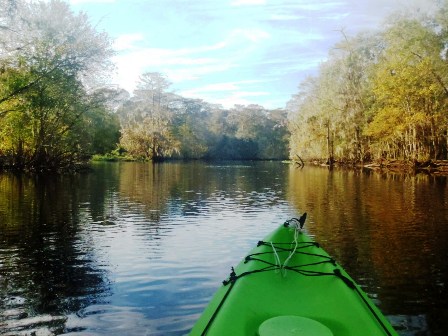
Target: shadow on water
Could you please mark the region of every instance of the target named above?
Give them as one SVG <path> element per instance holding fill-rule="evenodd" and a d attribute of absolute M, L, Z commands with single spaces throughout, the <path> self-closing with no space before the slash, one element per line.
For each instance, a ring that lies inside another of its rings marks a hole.
<path fill-rule="evenodd" d="M 352 171 L 343 170 L 309 169 L 305 174 L 290 170 L 289 196 L 296 208 L 305 209 L 312 214 L 307 228 L 325 248 L 353 275 L 387 315 L 401 335 L 445 335 L 448 330 L 448 264 L 447 260 L 448 254 L 448 181 L 447 177 L 420 174 L 415 176 L 401 174 Z"/>
<path fill-rule="evenodd" d="M 89 191 L 79 188 L 80 180 L 89 178 L 85 176 L 71 177 L 55 177 L 41 176 L 31 177 L 22 175 L 2 174 L 0 179 L 0 328 L 6 334 L 16 335 L 25 330 L 28 334 L 32 332 L 61 332 L 64 328 L 67 313 L 76 311 L 92 303 L 104 301 L 109 294 L 109 285 L 106 271 L 96 260 L 93 250 L 83 243 L 84 209 L 79 205 Z"/>

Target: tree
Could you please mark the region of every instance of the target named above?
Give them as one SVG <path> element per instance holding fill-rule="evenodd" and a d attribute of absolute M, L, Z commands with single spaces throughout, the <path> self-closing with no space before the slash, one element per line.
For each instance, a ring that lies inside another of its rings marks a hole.
<path fill-rule="evenodd" d="M 211 137 L 211 133 L 208 127 L 207 123 L 214 108 L 213 105 L 207 103 L 199 99 L 191 99 L 178 96 L 175 106 L 176 104 L 177 107 L 173 123 L 173 134 L 179 143 L 179 155 L 181 158 L 192 159 L 200 159 L 205 157 L 207 152 Z"/>
<path fill-rule="evenodd" d="M 330 124 L 327 115 L 320 109 L 321 103 L 321 84 L 318 77 L 308 77 L 299 87 L 299 93 L 294 96 L 294 104 L 289 104 L 289 130 L 291 134 L 290 147 L 290 156 L 295 157 L 298 155 L 308 160 L 324 158 L 330 156 L 328 145 L 329 145 L 329 136 Z"/>
<path fill-rule="evenodd" d="M 333 79 L 331 85 L 336 92 L 332 95 L 337 100 L 334 104 L 336 132 L 334 142 L 335 152 L 337 157 L 353 163 L 363 162 L 370 159 L 369 145 L 367 138 L 363 136 L 363 130 L 366 126 L 368 121 L 367 117 L 371 102 L 371 91 L 370 70 L 377 60 L 382 50 L 382 44 L 377 35 L 362 33 L 350 38 L 342 31 L 343 40 L 336 44 L 331 53 L 332 64 L 330 65 Z"/>
<path fill-rule="evenodd" d="M 85 134 L 84 139 L 86 143 L 85 145 L 90 155 L 95 154 L 106 154 L 117 148 L 120 138 L 120 122 L 117 114 L 111 111 L 111 105 L 115 104 L 114 99 L 122 93 L 121 89 L 117 91 L 100 89 L 95 91 L 91 100 L 99 102 L 96 104 L 91 106 L 84 114 L 84 122 L 80 124 L 84 125 L 84 129 L 82 133 Z"/>
<path fill-rule="evenodd" d="M 305 80 L 299 88 L 299 92 L 289 104 L 289 126 L 291 133 L 291 156 L 298 154 L 307 159 L 326 159 L 331 163 L 333 155 L 336 160 L 355 162 L 384 158 L 424 161 L 430 159 L 446 159 L 448 154 L 448 116 L 446 112 L 448 101 L 448 32 L 446 16 L 448 4 L 445 0 L 436 16 L 418 14 L 395 14 L 385 26 L 383 31 L 372 34 L 360 34 L 350 39 L 343 32 L 343 39 L 331 51 L 326 62 L 321 65 L 318 75 Z"/>
<path fill-rule="evenodd" d="M 134 97 L 127 104 L 122 107 L 121 115 L 125 117 L 122 120 L 122 136 L 120 142 L 121 146 L 132 155 L 139 158 L 150 159 L 154 162 L 163 160 L 167 157 L 171 156 L 174 152 L 178 152 L 179 144 L 173 136 L 172 127 L 173 114 L 169 107 L 171 94 L 165 90 L 169 89 L 170 83 L 163 74 L 152 72 L 147 72 L 142 75 L 134 93 Z"/>
<path fill-rule="evenodd" d="M 283 109 L 276 109 L 274 110 L 267 111 L 267 117 L 264 124 L 264 128 L 259 129 L 257 139 L 260 148 L 259 159 L 284 159 L 289 157 L 289 141 L 290 135 L 287 124 L 287 112 Z"/>
<path fill-rule="evenodd" d="M 433 29 L 433 25 L 420 20 L 404 18 L 400 18 L 391 25 L 384 35 L 387 47 L 375 69 L 373 92 L 376 98 L 374 116 L 364 133 L 372 138 L 377 155 L 384 154 L 389 157 L 413 160 L 423 160 L 445 158 L 447 153 L 446 142 L 446 126 L 448 119 L 446 113 L 448 95 L 445 82 L 448 68 L 446 63 L 441 57 L 444 46 L 437 32 Z"/>
<path fill-rule="evenodd" d="M 109 58 L 112 54 L 111 41 L 105 33 L 100 33 L 90 24 L 87 15 L 82 13 L 75 16 L 66 3 L 59 0 L 31 2 L 20 0 L 11 1 L 1 0 L 3 9 L 0 13 L 0 18 L 5 24 L 0 28 L 2 32 L 0 42 L 1 48 L 0 61 L 4 69 L 16 68 L 25 69 L 30 73 L 26 81 L 12 85 L 0 97 L 0 103 L 14 97 L 27 90 L 45 78 L 51 78 L 53 72 L 58 71 L 73 75 L 84 84 L 88 90 L 94 87 L 102 78 L 102 74 L 108 71 L 111 66 Z"/>
<path fill-rule="evenodd" d="M 60 1 L 38 2 L 17 1 L 7 2 L 15 6 L 4 7 L 0 15 L 6 26 L 2 27 L 0 60 L 1 64 L 0 79 L 0 132 L 1 142 L 0 153 L 7 164 L 17 168 L 48 169 L 66 168 L 86 160 L 91 147 L 86 132 L 92 122 L 91 118 L 100 109 L 105 107 L 104 103 L 95 92 L 95 87 L 99 84 L 98 79 L 109 64 L 108 59 L 112 54 L 110 41 L 106 35 L 95 31 L 84 14 L 74 15 L 66 3 Z M 10 16 L 5 17 L 6 7 Z"/>
<path fill-rule="evenodd" d="M 335 159 L 353 163 L 362 162 L 369 158 L 368 143 L 362 132 L 367 122 L 367 112 L 370 105 L 369 97 L 370 93 L 369 71 L 376 59 L 380 48 L 378 39 L 370 35 L 361 34 L 353 38 L 349 38 L 342 32 L 343 40 L 336 45 L 329 54 L 329 59 L 319 67 L 319 76 L 304 81 L 290 115 L 290 125 L 293 141 L 291 147 L 291 157 L 297 155 L 309 159 L 325 159 L 331 165 Z"/>

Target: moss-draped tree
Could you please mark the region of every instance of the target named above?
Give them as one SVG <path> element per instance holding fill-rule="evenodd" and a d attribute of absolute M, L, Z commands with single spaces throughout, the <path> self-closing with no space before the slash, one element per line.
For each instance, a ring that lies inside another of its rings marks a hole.
<path fill-rule="evenodd" d="M 93 116 L 97 113 L 109 118 L 106 112 L 105 95 L 97 88 L 103 85 L 98 80 L 104 72 L 110 68 L 109 58 L 112 54 L 111 41 L 104 33 L 97 32 L 84 13 L 76 14 L 71 11 L 68 4 L 59 0 L 30 2 L 22 0 L 10 1 L 1 0 L 0 13 L 2 21 L 0 40 L 1 49 L 0 56 L 0 150 L 1 164 L 20 169 L 65 169 L 85 161 L 94 148 L 92 128 Z M 111 127 L 118 127 L 111 122 Z"/>
<path fill-rule="evenodd" d="M 354 162 L 364 162 L 373 159 L 396 159 L 418 161 L 448 159 L 447 145 L 448 141 L 448 32 L 448 22 L 445 15 L 448 10 L 448 1 L 440 3 L 439 12 L 431 15 L 399 13 L 389 18 L 382 30 L 368 35 L 363 33 L 351 38 L 345 35 L 329 54 L 328 60 L 322 64 L 318 75 L 308 79 L 301 84 L 299 92 L 289 104 L 289 125 L 291 132 L 291 156 L 298 154 L 308 159 L 332 159 Z"/>

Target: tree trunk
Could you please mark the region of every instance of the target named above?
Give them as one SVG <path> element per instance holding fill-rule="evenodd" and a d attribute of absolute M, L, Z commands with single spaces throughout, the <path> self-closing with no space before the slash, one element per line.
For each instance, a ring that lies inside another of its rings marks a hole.
<path fill-rule="evenodd" d="M 327 125 L 327 147 L 328 159 L 327 164 L 331 166 L 332 166 L 334 162 L 333 153 L 333 146 L 330 133 L 330 124 L 328 120 Z"/>

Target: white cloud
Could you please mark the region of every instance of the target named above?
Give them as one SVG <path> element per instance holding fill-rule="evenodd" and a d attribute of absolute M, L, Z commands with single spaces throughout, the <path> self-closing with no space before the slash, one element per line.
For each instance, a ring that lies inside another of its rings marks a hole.
<path fill-rule="evenodd" d="M 270 94 L 267 92 L 257 92 L 241 91 L 233 92 L 230 94 L 221 98 L 216 99 L 212 102 L 222 105 L 227 108 L 231 107 L 236 104 L 245 105 L 256 104 L 260 101 L 257 99 L 250 99 L 254 97 L 267 96 Z M 212 99 L 214 98 L 209 98 Z"/>
<path fill-rule="evenodd" d="M 113 58 L 118 70 L 116 81 L 122 85 L 127 90 L 132 92 L 140 75 L 146 71 L 158 71 L 167 75 L 169 79 L 175 83 L 196 80 L 201 77 L 228 70 L 234 67 L 233 63 L 229 60 L 211 57 L 200 57 L 204 48 L 200 47 L 197 52 L 193 49 L 189 50 L 183 49 L 176 50 L 151 48 L 137 48 L 121 53 Z"/>
<path fill-rule="evenodd" d="M 247 29 L 239 28 L 233 30 L 230 35 L 231 38 L 237 37 L 243 37 L 248 40 L 256 43 L 269 38 L 271 37 L 271 34 L 261 29 L 249 28 Z"/>
<path fill-rule="evenodd" d="M 144 35 L 139 33 L 121 35 L 116 40 L 114 46 L 118 53 L 114 60 L 118 70 L 115 81 L 132 93 L 140 75 L 146 71 L 158 71 L 164 73 L 175 84 L 187 81 L 192 81 L 207 77 L 210 78 L 245 65 L 248 60 L 243 60 L 264 40 L 270 38 L 270 34 L 261 29 L 251 28 L 247 29 L 235 28 L 230 31 L 224 39 L 212 44 L 188 48 L 171 49 L 151 48 L 143 46 L 145 39 Z"/>
<path fill-rule="evenodd" d="M 180 92 L 181 95 L 186 97 L 203 99 L 209 102 L 223 105 L 225 107 L 231 107 L 236 104 L 246 105 L 259 103 L 259 97 L 265 97 L 270 95 L 269 92 L 260 90 L 258 85 L 264 82 L 260 80 L 244 80 L 240 81 L 215 83 L 193 88 Z"/>
<path fill-rule="evenodd" d="M 258 80 L 241 80 L 243 81 L 226 82 L 216 83 L 210 84 L 195 88 L 183 91 L 184 94 L 189 95 L 196 95 L 200 93 L 209 92 L 207 93 L 214 92 L 230 91 L 234 91 L 243 92 L 240 91 L 242 87 L 253 84 L 261 83 L 264 81 Z"/>
<path fill-rule="evenodd" d="M 347 12 L 345 13 L 334 13 L 326 15 L 320 16 L 320 19 L 327 20 L 343 21 L 344 20 L 351 14 Z"/>
<path fill-rule="evenodd" d="M 308 11 L 318 11 L 333 10 L 347 5 L 347 1 L 329 1 L 325 2 L 319 1 L 311 1 L 307 3 L 298 3 L 297 8 Z M 358 0 L 355 2 L 359 3 L 360 1 Z"/>
<path fill-rule="evenodd" d="M 239 88 L 235 82 L 228 82 L 226 83 L 219 83 L 211 84 L 192 90 L 189 91 L 191 92 L 212 92 L 231 91 L 238 90 Z"/>
<path fill-rule="evenodd" d="M 266 4 L 266 0 L 235 0 L 230 3 L 232 7 L 233 6 L 239 6 L 256 5 L 262 5 Z"/>
<path fill-rule="evenodd" d="M 303 15 L 289 14 L 272 14 L 270 17 L 271 20 L 276 21 L 291 21 L 295 20 L 304 19 L 307 17 Z"/>
<path fill-rule="evenodd" d="M 202 56 L 209 52 L 215 51 L 226 47 L 223 42 L 212 45 L 201 46 L 196 48 L 167 49 L 159 48 L 150 48 L 144 46 L 145 36 L 141 33 L 120 35 L 115 41 L 114 48 L 118 53 L 113 59 L 117 67 L 118 72 L 115 80 L 122 84 L 128 91 L 132 91 L 140 74 L 147 70 L 156 71 L 166 70 L 165 72 L 172 81 L 192 80 L 198 77 L 192 74 L 193 70 L 197 72 L 203 72 L 214 71 L 204 69 L 208 66 L 213 66 L 221 62 L 213 57 L 208 57 Z M 190 70 L 185 71 L 181 69 L 182 66 Z M 198 68 L 203 70 L 198 71 Z"/>
<path fill-rule="evenodd" d="M 115 3 L 116 0 L 69 0 L 69 3 L 74 5 L 85 4 L 102 3 Z"/>
<path fill-rule="evenodd" d="M 142 41 L 144 40 L 144 35 L 141 33 L 135 33 L 133 34 L 128 34 L 120 35 L 114 42 L 114 49 L 118 51 L 126 50 L 135 48 L 135 42 Z"/>
<path fill-rule="evenodd" d="M 196 80 L 205 77 L 211 78 L 219 73 L 222 73 L 237 67 L 238 66 L 229 61 L 217 60 L 210 64 L 199 65 L 194 67 L 185 67 L 177 68 L 173 67 L 161 70 L 166 73 L 171 80 L 175 81 L 175 78 L 178 78 L 177 82 L 188 80 Z"/>

